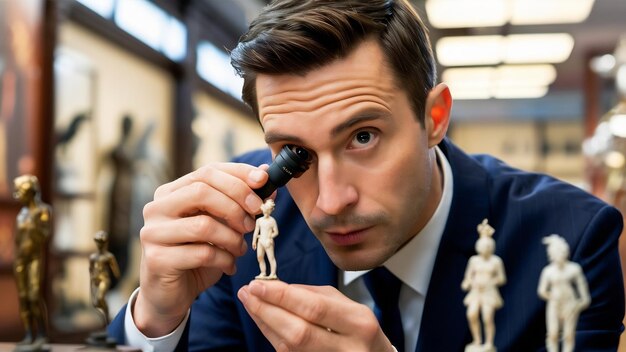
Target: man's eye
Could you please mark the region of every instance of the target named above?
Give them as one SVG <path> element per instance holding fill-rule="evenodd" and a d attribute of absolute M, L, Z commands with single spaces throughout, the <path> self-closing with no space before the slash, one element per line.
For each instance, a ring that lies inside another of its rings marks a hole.
<path fill-rule="evenodd" d="M 371 131 L 358 131 L 354 136 L 350 144 L 349 148 L 352 149 L 362 148 L 370 146 L 377 138 L 377 134 Z"/>

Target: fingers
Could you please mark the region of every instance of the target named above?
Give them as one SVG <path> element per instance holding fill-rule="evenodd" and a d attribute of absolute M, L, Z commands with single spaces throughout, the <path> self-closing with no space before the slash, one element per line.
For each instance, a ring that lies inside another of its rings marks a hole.
<path fill-rule="evenodd" d="M 155 193 L 155 199 L 144 207 L 145 226 L 141 231 L 142 243 L 169 246 L 191 243 L 209 243 L 227 251 L 234 256 L 244 255 L 246 248 L 242 234 L 254 230 L 255 221 L 252 215 L 259 211 L 261 199 L 250 189 L 267 180 L 267 174 L 261 169 L 244 164 L 228 163 L 208 165 L 161 187 Z"/>
<path fill-rule="evenodd" d="M 337 346 L 337 336 L 326 328 L 318 325 L 312 324 L 298 316 L 279 307 L 267 303 L 251 292 L 250 287 L 243 287 L 239 292 L 238 296 L 245 304 L 246 309 L 261 331 L 268 339 L 277 351 L 290 351 L 294 350 L 305 351 L 327 351 L 331 350 L 329 346 Z"/>
<path fill-rule="evenodd" d="M 373 312 L 366 306 L 355 302 L 344 296 L 333 287 L 316 287 L 301 285 L 291 285 L 278 281 L 263 281 L 257 280 L 240 289 L 238 296 L 249 314 L 272 344 L 278 351 L 357 351 L 361 350 L 384 351 L 392 351 L 393 347 L 382 331 Z"/>
<path fill-rule="evenodd" d="M 155 199 L 162 197 L 192 183 L 199 182 L 215 185 L 217 189 L 225 193 L 231 190 L 245 193 L 249 192 L 250 188 L 255 189 L 261 187 L 267 179 L 267 173 L 256 167 L 244 164 L 236 163 L 217 163 L 204 166 L 174 181 L 159 187 L 155 193 Z M 242 188 L 242 183 L 248 185 L 247 189 Z"/>
<path fill-rule="evenodd" d="M 151 209 L 156 208 L 156 212 L 147 214 L 144 208 L 144 216 L 154 215 L 173 216 L 179 216 L 192 215 L 198 212 L 205 212 L 225 221 L 233 227 L 243 223 L 244 213 L 255 214 L 259 212 L 262 201 L 252 190 L 261 187 L 266 181 L 268 176 L 266 172 L 258 168 L 249 165 L 236 163 L 219 163 L 205 166 L 172 182 L 158 188 L 155 194 L 154 205 Z M 239 232 L 246 232 L 245 227 L 239 227 Z"/>
<path fill-rule="evenodd" d="M 253 196 L 249 200 L 243 199 L 243 205 L 234 200 L 214 187 L 200 182 L 196 182 L 185 186 L 150 203 L 148 203 L 144 209 L 144 215 L 146 219 L 158 221 L 203 214 L 209 215 L 215 220 L 226 224 L 240 233 L 244 233 L 254 229 L 254 220 L 250 214 L 253 208 L 257 208 L 256 213 L 261 204 L 260 198 Z"/>
<path fill-rule="evenodd" d="M 158 243 L 167 246 L 173 246 L 178 244 L 195 243 L 210 243 L 223 249 L 235 256 L 240 256 L 246 253 L 247 245 L 242 235 L 231 228 L 221 223 L 206 215 L 201 214 L 195 216 L 175 219 L 154 224 L 146 224 L 142 230 L 142 236 L 149 232 L 151 235 L 149 239 L 144 239 L 144 242 L 149 242 Z"/>
<path fill-rule="evenodd" d="M 144 217 L 146 220 L 146 225 L 163 223 L 163 222 L 183 217 L 191 217 L 197 215 L 208 215 L 217 222 L 223 223 L 240 233 L 244 233 L 254 229 L 254 220 L 250 214 L 237 203 L 227 196 L 217 191 L 208 185 L 200 183 L 195 183 L 175 192 L 147 204 L 144 208 Z M 211 229 L 208 224 L 205 224 L 205 228 L 200 230 Z"/>
<path fill-rule="evenodd" d="M 248 287 L 250 294 L 262 300 L 269 306 L 276 306 L 283 310 L 301 318 L 306 321 L 325 328 L 329 328 L 336 332 L 343 333 L 351 333 L 354 326 L 360 325 L 364 315 L 376 323 L 376 319 L 370 309 L 349 299 L 334 288 L 328 286 L 324 287 L 319 287 L 299 285 L 291 285 L 278 281 L 262 281 L 254 280 Z"/>
<path fill-rule="evenodd" d="M 147 268 L 152 272 L 157 272 L 164 273 L 172 271 L 183 271 L 205 267 L 208 268 L 215 268 L 227 274 L 231 275 L 235 273 L 236 269 L 235 265 L 236 257 L 227 251 L 218 247 L 205 243 L 190 243 L 188 244 L 167 247 L 155 245 L 144 245 L 143 251 L 145 256 L 151 259 L 145 263 L 151 267 Z"/>
<path fill-rule="evenodd" d="M 264 170 L 249 165 L 234 163 L 219 163 L 206 166 L 158 188 L 152 201 L 144 207 L 144 226 L 141 231 L 142 257 L 140 268 L 140 284 L 146 298 L 141 312 L 149 330 L 161 326 L 160 317 L 164 316 L 178 318 L 182 309 L 186 310 L 198 294 L 218 281 L 223 273 L 235 274 L 235 259 L 245 253 L 246 247 L 242 234 L 254 229 L 255 222 L 252 214 L 258 214 L 262 201 L 252 190 L 261 186 L 269 177 Z"/>
<path fill-rule="evenodd" d="M 345 297 L 340 291 L 335 288 L 331 286 L 316 286 L 296 284 L 292 284 L 291 286 L 297 287 L 306 290 L 322 295 L 339 299 L 345 298 Z"/>

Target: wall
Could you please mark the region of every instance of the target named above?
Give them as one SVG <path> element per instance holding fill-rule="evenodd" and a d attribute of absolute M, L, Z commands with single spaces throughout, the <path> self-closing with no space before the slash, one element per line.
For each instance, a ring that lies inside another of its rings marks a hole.
<path fill-rule="evenodd" d="M 584 159 L 581 152 L 581 147 L 583 139 L 583 128 L 579 121 L 509 121 L 505 122 L 491 121 L 465 121 L 461 122 L 453 122 L 449 135 L 452 141 L 469 153 L 490 154 L 515 167 L 530 171 L 546 173 L 558 178 L 582 187 L 586 188 L 584 181 Z"/>
<path fill-rule="evenodd" d="M 135 122 L 133 129 L 136 137 L 146 127 L 149 121 L 156 121 L 157 125 L 153 140 L 170 160 L 172 155 L 172 142 L 174 87 L 174 79 L 166 72 L 122 50 L 79 26 L 69 22 L 64 22 L 59 29 L 59 47 L 69 49 L 84 57 L 92 66 L 95 73 L 95 103 L 93 117 L 95 123 L 93 136 L 97 141 L 95 148 L 95 155 L 84 155 L 85 158 L 105 159 L 107 154 L 118 142 L 120 135 L 120 124 L 124 113 L 132 116 Z M 94 230 L 103 226 L 103 221 L 100 217 L 96 222 Z M 56 116 L 63 116 L 63 106 L 57 106 L 60 113 Z M 98 203 L 104 203 L 100 200 L 105 195 L 98 193 Z"/>
<path fill-rule="evenodd" d="M 56 189 L 54 201 L 55 215 L 55 230 L 52 250 L 59 259 L 52 265 L 56 268 L 51 281 L 54 303 L 50 313 L 51 321 L 57 331 L 70 333 L 96 327 L 102 322 L 91 306 L 89 286 L 88 255 L 96 251 L 93 236 L 98 230 L 109 230 L 108 222 L 113 176 L 123 174 L 115 168 L 111 158 L 113 149 L 120 145 L 123 116 L 130 116 L 133 121 L 128 140 L 123 149 L 129 161 L 125 171 L 132 174 L 123 191 L 115 199 L 123 198 L 128 208 L 117 221 L 128 222 L 129 231 L 117 234 L 117 261 L 128 268 L 115 290 L 110 291 L 109 304 L 110 312 L 114 315 L 138 283 L 138 262 L 140 253 L 138 245 L 139 229 L 143 223 L 141 212 L 143 206 L 152 196 L 155 188 L 168 180 L 173 152 L 174 101 L 175 81 L 171 74 L 125 51 L 78 25 L 65 20 L 59 27 L 55 66 L 56 81 L 55 112 L 55 132 L 61 135 L 69 130 L 77 115 L 87 113 L 87 119 L 66 147 L 55 149 Z M 151 129 L 148 135 L 146 147 L 139 151 L 141 136 Z M 110 249 L 114 252 L 111 232 Z"/>
<path fill-rule="evenodd" d="M 234 156 L 255 149 L 265 147 L 264 136 L 260 125 L 256 120 L 233 109 L 208 94 L 198 92 L 194 97 L 194 103 L 197 113 L 193 125 L 194 134 L 200 138 L 198 148 L 194 160 L 194 167 L 197 168 L 210 162 L 223 161 L 228 161 Z"/>

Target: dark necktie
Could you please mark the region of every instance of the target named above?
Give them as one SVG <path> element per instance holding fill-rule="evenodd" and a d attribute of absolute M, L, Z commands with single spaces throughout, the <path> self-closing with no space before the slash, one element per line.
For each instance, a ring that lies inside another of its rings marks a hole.
<path fill-rule="evenodd" d="M 399 295 L 402 282 L 385 267 L 379 267 L 364 275 L 364 282 L 375 303 L 374 312 L 380 324 L 383 331 L 397 350 L 399 352 L 405 352 L 404 334 L 399 307 Z"/>

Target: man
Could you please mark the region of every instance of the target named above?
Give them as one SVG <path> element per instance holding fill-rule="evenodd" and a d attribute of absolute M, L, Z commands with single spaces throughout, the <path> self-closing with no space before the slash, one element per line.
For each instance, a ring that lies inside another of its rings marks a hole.
<path fill-rule="evenodd" d="M 254 216 L 263 201 L 252 192 L 268 179 L 263 167 L 252 166 L 271 162 L 269 151 L 253 152 L 232 163 L 210 164 L 156 190 L 155 199 L 144 208 L 145 225 L 141 233 L 143 252 L 140 288 L 109 328 L 118 337 L 146 349 L 177 350 L 264 351 L 394 351 L 460 351 L 470 341 L 460 285 L 466 264 L 473 253 L 475 226 L 487 217 L 495 229 L 496 253 L 503 261 L 510 281 L 501 290 L 505 306 L 497 312 L 495 346 L 504 351 L 533 351 L 541 349 L 545 338 L 544 305 L 534 291 L 545 259 L 540 239 L 548 233 L 559 232 L 573 245 L 573 257 L 589 276 L 593 304 L 582 314 L 576 339 L 581 350 L 614 351 L 621 329 L 624 300 L 616 243 L 622 226 L 619 212 L 576 188 L 547 177 L 514 170 L 490 157 L 468 157 L 445 138 L 452 101 L 446 84 L 435 85 L 435 65 L 424 25 L 405 0 L 280 0 L 271 3 L 253 23 L 232 53 L 233 64 L 244 78 L 243 98 L 258 116 L 272 155 L 288 144 L 307 148 L 312 158 L 309 170 L 277 192 L 275 216 L 283 234 L 276 239 L 276 257 L 280 264 L 280 281 L 252 281 L 257 272 L 257 261 L 241 234 L 254 230 Z M 401 280 L 399 299 L 402 326 L 400 333 L 377 320 L 381 300 L 376 300 L 370 274 L 381 270 Z"/>

